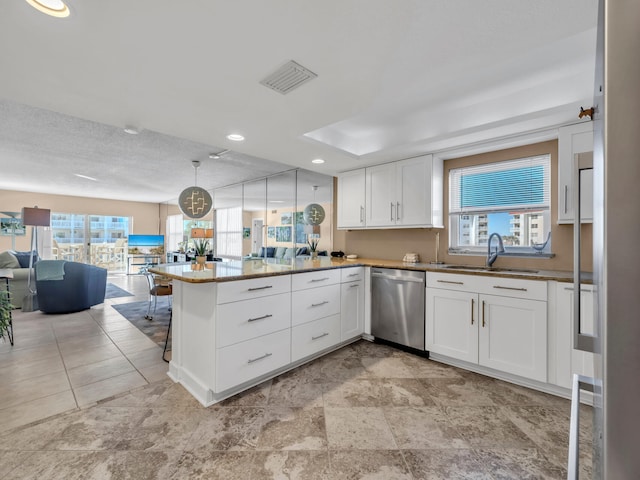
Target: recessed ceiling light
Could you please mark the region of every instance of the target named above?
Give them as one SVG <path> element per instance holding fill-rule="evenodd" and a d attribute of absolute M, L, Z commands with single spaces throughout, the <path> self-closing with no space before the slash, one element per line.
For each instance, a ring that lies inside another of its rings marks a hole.
<path fill-rule="evenodd" d="M 228 136 L 227 134 L 227 139 L 238 142 L 242 141 L 246 138 L 245 137 L 239 134 L 229 134 Z"/>
<path fill-rule="evenodd" d="M 322 159 L 318 158 L 312 160 L 312 163 L 317 164 L 322 164 L 326 162 Z"/>
<path fill-rule="evenodd" d="M 282 200 L 270 200 L 269 203 L 286 203 Z"/>
<path fill-rule="evenodd" d="M 124 131 L 125 133 L 133 135 L 136 135 L 140 133 L 140 129 L 136 127 L 132 126 L 125 126 Z"/>
<path fill-rule="evenodd" d="M 81 178 L 93 181 L 99 181 L 96 178 L 80 174 L 74 173 L 74 175 L 80 178 Z"/>
<path fill-rule="evenodd" d="M 228 149 L 226 149 L 216 153 L 210 153 L 209 156 L 210 159 L 218 159 L 222 156 L 231 151 Z"/>
<path fill-rule="evenodd" d="M 61 0 L 26 0 L 28 3 L 39 11 L 48 15 L 59 18 L 64 18 L 70 16 L 70 11 L 67 5 Z"/>

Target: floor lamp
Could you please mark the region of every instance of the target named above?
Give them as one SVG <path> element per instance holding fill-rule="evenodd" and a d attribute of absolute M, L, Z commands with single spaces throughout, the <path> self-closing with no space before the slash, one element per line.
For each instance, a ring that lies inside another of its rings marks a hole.
<path fill-rule="evenodd" d="M 31 247 L 29 263 L 28 282 L 27 292 L 23 298 L 22 307 L 23 312 L 30 312 L 38 309 L 37 300 L 37 294 L 36 287 L 32 285 L 32 279 L 31 279 L 34 260 L 34 250 L 37 256 L 37 231 L 37 227 L 42 226 L 50 226 L 50 209 L 39 209 L 37 206 L 33 208 L 25 207 L 22 210 L 22 221 L 24 226 L 31 226 Z"/>

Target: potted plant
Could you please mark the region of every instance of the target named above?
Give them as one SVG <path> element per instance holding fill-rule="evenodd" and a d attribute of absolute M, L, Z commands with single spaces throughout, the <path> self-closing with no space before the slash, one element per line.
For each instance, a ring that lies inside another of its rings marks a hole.
<path fill-rule="evenodd" d="M 317 248 L 319 241 L 319 239 L 314 238 L 308 240 L 309 249 L 311 258 L 313 259 L 317 258 L 318 255 Z"/>
<path fill-rule="evenodd" d="M 196 257 L 196 262 L 201 264 L 206 262 L 206 256 L 209 249 L 209 240 L 205 239 L 194 239 L 194 246 Z"/>
<path fill-rule="evenodd" d="M 8 334 L 8 330 L 10 327 L 11 314 L 12 306 L 10 301 L 9 294 L 5 289 L 0 292 L 0 338 L 4 340 L 6 334 Z"/>

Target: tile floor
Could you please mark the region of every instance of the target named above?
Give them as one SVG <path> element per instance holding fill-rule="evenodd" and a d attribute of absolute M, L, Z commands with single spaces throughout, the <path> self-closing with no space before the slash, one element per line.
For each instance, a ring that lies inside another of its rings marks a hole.
<path fill-rule="evenodd" d="M 0 348 L 0 471 L 5 479 L 252 479 L 566 479 L 569 414 L 569 401 L 420 358 L 385 346 L 360 341 L 209 408 L 202 408 L 183 388 L 167 379 L 160 348 L 141 339 L 108 304 L 79 314 L 45 317 L 38 313 L 20 314 L 16 317 L 16 349 Z M 126 278 L 118 285 L 138 295 L 108 302 L 140 300 L 145 288 L 134 285 L 135 278 Z M 580 435 L 585 448 L 590 434 L 590 407 L 583 407 Z M 581 452 L 582 478 L 590 478 L 588 447 Z"/>

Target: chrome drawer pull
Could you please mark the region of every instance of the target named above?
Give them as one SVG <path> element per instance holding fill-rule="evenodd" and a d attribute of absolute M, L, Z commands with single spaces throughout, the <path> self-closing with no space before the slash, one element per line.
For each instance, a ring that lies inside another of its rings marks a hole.
<path fill-rule="evenodd" d="M 564 290 L 569 291 L 574 291 L 574 288 L 572 287 L 565 287 Z M 592 291 L 591 290 L 585 289 L 580 289 L 580 293 L 581 292 L 587 293 Z"/>
<path fill-rule="evenodd" d="M 329 303 L 329 301 L 325 301 L 315 304 L 311 304 L 311 307 L 316 307 L 321 306 L 325 304 Z"/>
<path fill-rule="evenodd" d="M 272 288 L 272 286 L 270 285 L 266 286 L 260 287 L 249 288 L 248 291 L 255 291 L 267 289 Z"/>
<path fill-rule="evenodd" d="M 325 277 L 326 278 L 315 279 L 313 279 L 309 282 L 319 282 L 329 280 L 329 277 Z"/>
<path fill-rule="evenodd" d="M 350 284 L 350 288 L 357 287 L 359 287 L 359 284 L 355 284 L 355 283 L 351 285 Z"/>
<path fill-rule="evenodd" d="M 312 336 L 312 340 L 316 340 L 324 337 L 329 335 L 329 333 L 323 333 L 323 334 L 316 336 Z"/>
<path fill-rule="evenodd" d="M 350 277 L 359 276 L 359 274 L 355 273 L 353 273 L 346 276 Z"/>
<path fill-rule="evenodd" d="M 264 319 L 269 318 L 273 316 L 272 314 L 267 314 L 262 316 L 248 319 L 247 322 L 252 322 Z"/>
<path fill-rule="evenodd" d="M 464 283 L 463 282 L 455 281 L 437 280 L 438 283 L 454 284 L 459 285 L 464 285 Z"/>
<path fill-rule="evenodd" d="M 519 291 L 527 291 L 527 289 L 525 288 L 508 287 L 500 286 L 493 286 L 493 288 L 497 289 L 501 289 Z"/>
<path fill-rule="evenodd" d="M 247 363 L 250 364 L 255 362 L 266 358 L 272 356 L 272 353 L 266 353 L 262 356 L 254 359 L 249 359 Z"/>

